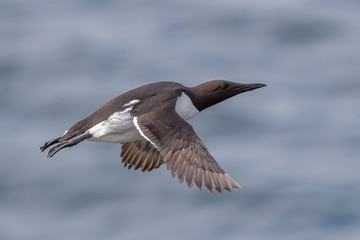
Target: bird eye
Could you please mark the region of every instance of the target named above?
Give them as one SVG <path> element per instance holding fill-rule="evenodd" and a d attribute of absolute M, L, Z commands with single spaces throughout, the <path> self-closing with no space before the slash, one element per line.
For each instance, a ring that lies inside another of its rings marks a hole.
<path fill-rule="evenodd" d="M 224 90 L 228 88 L 229 86 L 229 84 L 228 83 L 224 83 L 222 86 L 223 91 Z"/>
<path fill-rule="evenodd" d="M 228 88 L 229 86 L 229 84 L 228 83 L 224 83 L 224 84 L 216 86 L 218 87 L 216 88 L 209 93 L 210 94 L 216 92 L 220 90 L 224 90 Z"/>

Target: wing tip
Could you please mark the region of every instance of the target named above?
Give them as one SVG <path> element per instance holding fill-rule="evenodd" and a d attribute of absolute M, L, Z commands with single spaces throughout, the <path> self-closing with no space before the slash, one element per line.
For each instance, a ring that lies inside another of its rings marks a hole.
<path fill-rule="evenodd" d="M 185 179 L 184 177 L 180 178 L 178 174 L 171 171 L 171 174 L 174 179 L 177 175 L 180 185 L 184 182 L 186 182 L 189 189 L 190 189 L 195 185 L 201 192 L 203 189 L 207 189 L 210 193 L 218 192 L 221 194 L 223 194 L 225 190 L 229 192 L 233 192 L 234 189 L 238 189 L 240 190 L 247 187 L 241 185 L 231 178 L 227 173 L 221 174 L 222 176 L 221 177 L 217 174 L 215 173 L 211 174 L 211 176 L 210 183 L 206 183 L 205 173 L 204 175 L 201 182 L 196 182 L 196 178 L 195 178 L 190 182 L 184 181 Z M 219 178 L 223 177 L 223 179 L 226 184 L 226 186 L 223 182 L 223 181 Z M 216 176 L 216 180 L 214 179 Z"/>

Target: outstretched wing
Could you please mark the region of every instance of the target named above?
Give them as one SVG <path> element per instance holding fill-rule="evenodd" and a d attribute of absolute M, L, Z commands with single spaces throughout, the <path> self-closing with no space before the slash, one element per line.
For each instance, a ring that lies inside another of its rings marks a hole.
<path fill-rule="evenodd" d="M 176 174 L 181 184 L 185 179 L 189 188 L 195 183 L 200 190 L 205 186 L 212 192 L 217 189 L 221 194 L 224 190 L 232 191 L 232 188 L 241 188 L 241 185 L 236 182 L 224 171 L 210 154 L 204 144 L 194 131 L 191 125 L 189 124 L 176 113 L 175 109 L 176 99 L 171 99 L 166 102 L 160 104 L 152 111 L 134 117 L 134 123 L 141 135 L 157 149 L 162 157 L 163 161 L 167 164 L 167 169 L 171 171 L 173 178 Z"/>

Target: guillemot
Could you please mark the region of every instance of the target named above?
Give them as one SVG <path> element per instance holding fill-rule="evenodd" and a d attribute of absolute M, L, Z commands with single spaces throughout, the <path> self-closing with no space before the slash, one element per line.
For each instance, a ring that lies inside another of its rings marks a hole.
<path fill-rule="evenodd" d="M 156 82 L 134 89 L 112 99 L 88 117 L 76 123 L 66 131 L 63 136 L 54 139 L 47 142 L 40 148 L 41 153 L 51 145 L 58 144 L 49 150 L 47 157 L 51 157 L 63 148 L 74 146 L 84 140 L 118 143 L 122 144 L 121 157 L 125 167 L 150 171 L 157 168 L 165 163 L 168 169 L 174 178 L 176 174 L 181 184 L 185 180 L 190 188 L 195 184 L 201 191 L 204 186 L 211 192 L 215 190 L 221 193 L 225 190 L 231 192 L 233 188 L 243 188 L 225 172 L 210 154 L 205 145 L 195 132 L 192 127 L 186 120 L 190 119 L 197 115 L 200 111 L 238 94 L 266 86 L 267 85 L 258 83 L 246 84 L 222 80 L 214 80 L 189 88 L 175 82 Z"/>

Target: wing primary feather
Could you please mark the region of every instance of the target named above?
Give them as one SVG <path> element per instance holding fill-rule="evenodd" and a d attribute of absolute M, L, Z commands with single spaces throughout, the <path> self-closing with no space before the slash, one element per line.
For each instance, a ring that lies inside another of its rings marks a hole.
<path fill-rule="evenodd" d="M 134 164 L 134 170 L 137 170 L 143 162 L 143 157 L 144 153 L 143 151 L 139 151 L 138 149 L 136 157 L 136 162 Z"/>
<path fill-rule="evenodd" d="M 161 162 L 161 158 L 162 158 L 160 154 L 156 155 L 155 158 L 157 156 L 156 160 L 154 160 L 154 168 L 158 168 L 160 166 Z"/>
<path fill-rule="evenodd" d="M 152 170 L 154 162 L 154 158 L 153 157 L 152 152 L 149 152 L 145 157 L 143 161 L 143 164 L 141 166 L 142 171 L 148 170 L 148 171 Z"/>
<path fill-rule="evenodd" d="M 225 176 L 228 180 L 233 188 L 235 188 L 242 189 L 243 187 L 234 180 L 226 173 L 225 172 Z"/>
<path fill-rule="evenodd" d="M 214 172 L 212 173 L 215 185 L 215 189 L 220 193 L 223 193 L 223 187 L 217 173 Z"/>
<path fill-rule="evenodd" d="M 202 190 L 204 183 L 204 170 L 203 170 L 200 168 L 196 168 L 196 170 L 195 183 L 200 190 Z"/>
<path fill-rule="evenodd" d="M 122 160 L 122 162 L 126 162 L 124 161 L 129 157 L 127 157 L 132 146 L 131 144 L 127 143 L 126 143 L 122 145 L 123 149 L 120 156 L 123 157 Z"/>
<path fill-rule="evenodd" d="M 136 162 L 138 159 L 137 160 L 138 151 L 136 149 L 135 147 L 131 153 L 131 155 L 132 156 L 128 157 L 132 159 L 129 161 L 129 169 L 133 166 L 134 166 Z"/>
<path fill-rule="evenodd" d="M 184 160 L 184 158 L 182 152 L 179 152 L 178 156 L 177 157 L 174 161 L 173 166 L 171 168 L 171 172 L 174 174 L 178 173 L 178 170 L 182 164 L 182 163 Z M 182 149 L 181 151 L 183 151 Z"/>
<path fill-rule="evenodd" d="M 177 159 L 181 151 L 182 150 L 175 150 L 177 151 L 173 152 L 172 156 L 167 162 L 167 170 L 169 170 L 173 167 L 174 163 Z"/>
<path fill-rule="evenodd" d="M 143 161 L 141 167 L 143 171 L 147 170 L 149 171 L 153 169 L 154 159 L 153 154 L 148 154 Z"/>
<path fill-rule="evenodd" d="M 136 154 L 136 144 L 132 144 L 131 148 L 129 148 L 129 152 L 127 153 L 128 165 L 129 163 L 128 169 L 130 169 L 131 168 L 133 164 L 136 159 L 135 160 L 135 155 L 133 154 Z"/>
<path fill-rule="evenodd" d="M 122 149 L 121 150 L 120 157 L 123 157 L 125 153 L 128 149 L 128 145 L 130 145 L 128 143 L 124 143 L 124 145 L 123 143 L 121 147 Z M 122 161 L 123 163 L 123 158 Z"/>
<path fill-rule="evenodd" d="M 186 176 L 187 172 L 189 166 L 186 160 L 182 159 L 181 160 L 182 162 L 177 172 L 178 178 L 180 183 L 182 183 L 184 180 L 184 176 Z"/>
<path fill-rule="evenodd" d="M 205 176 L 205 185 L 210 192 L 213 192 L 215 188 L 214 184 L 214 180 L 213 180 L 211 172 L 208 170 L 207 170 L 204 172 Z"/>
<path fill-rule="evenodd" d="M 186 181 L 189 188 L 191 188 L 193 185 L 193 183 L 195 176 L 196 167 L 194 165 L 190 164 L 189 164 L 186 176 Z"/>
<path fill-rule="evenodd" d="M 229 191 L 230 192 L 232 191 L 232 187 L 228 181 L 227 177 L 223 174 L 221 174 L 219 175 L 219 179 L 220 179 L 223 186 L 225 190 Z"/>

